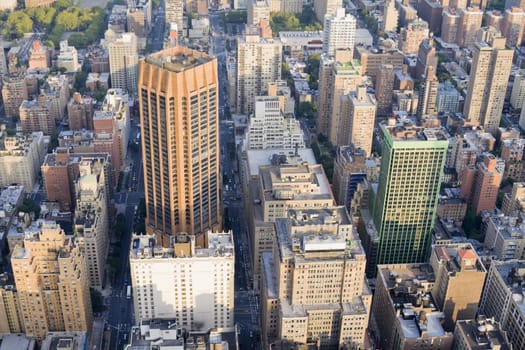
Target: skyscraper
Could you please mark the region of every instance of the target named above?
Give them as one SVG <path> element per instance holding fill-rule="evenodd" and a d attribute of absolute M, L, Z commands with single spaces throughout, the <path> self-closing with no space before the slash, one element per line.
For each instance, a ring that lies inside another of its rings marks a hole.
<path fill-rule="evenodd" d="M 146 233 L 156 233 L 159 243 L 165 246 L 169 244 L 169 237 L 179 232 L 185 232 L 199 236 L 210 230 L 218 230 L 221 226 L 219 192 L 219 148 L 217 59 L 204 53 L 181 47 L 175 47 L 158 52 L 148 56 L 139 62 L 139 106 L 141 123 L 144 178 L 145 182 L 146 219 Z M 206 244 L 198 236 L 197 244 Z"/>
<path fill-rule="evenodd" d="M 473 124 L 482 125 L 489 131 L 494 132 L 499 126 L 502 111 L 513 58 L 514 51 L 505 47 L 505 38 L 500 36 L 493 38 L 487 42 L 482 41 L 475 44 L 473 48 L 473 58 L 468 85 L 468 89 L 463 112 L 467 120 Z"/>
<path fill-rule="evenodd" d="M 334 56 L 337 49 L 347 49 L 353 52 L 355 42 L 356 24 L 356 18 L 350 14 L 345 14 L 345 8 L 338 8 L 335 14 L 331 15 L 327 14 L 324 19 L 323 40 L 323 52 L 330 56 Z"/>
<path fill-rule="evenodd" d="M 124 89 L 131 93 L 137 92 L 137 75 L 138 55 L 137 36 L 133 33 L 121 33 L 112 38 L 109 39 L 108 47 L 110 68 L 111 84 L 111 88 L 117 88 Z"/>
<path fill-rule="evenodd" d="M 379 183 L 377 191 L 373 197 L 372 218 L 378 233 L 377 257 L 376 264 L 410 263 L 423 262 L 428 258 L 432 229 L 434 224 L 445 158 L 448 146 L 447 137 L 441 129 L 431 129 L 413 125 L 407 121 L 397 124 L 381 125 L 384 138 Z"/>

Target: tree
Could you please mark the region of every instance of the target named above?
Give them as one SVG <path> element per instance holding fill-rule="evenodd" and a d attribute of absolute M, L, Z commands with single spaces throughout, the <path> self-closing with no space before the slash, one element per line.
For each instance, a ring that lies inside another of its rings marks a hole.
<path fill-rule="evenodd" d="M 313 102 L 303 102 L 299 103 L 298 111 L 298 115 L 301 117 L 306 118 L 310 120 L 312 120 L 315 118 L 317 109 L 317 105 Z"/>
<path fill-rule="evenodd" d="M 21 11 L 13 11 L 9 16 L 6 23 L 6 29 L 7 33 L 15 37 L 22 37 L 26 33 L 30 33 L 33 29 L 33 23 L 30 17 L 25 13 Z"/>
<path fill-rule="evenodd" d="M 65 31 L 69 31 L 75 29 L 77 29 L 80 23 L 78 13 L 78 9 L 74 8 L 67 11 L 60 12 L 57 16 L 55 20 L 56 25 L 61 25 L 64 29 Z"/>

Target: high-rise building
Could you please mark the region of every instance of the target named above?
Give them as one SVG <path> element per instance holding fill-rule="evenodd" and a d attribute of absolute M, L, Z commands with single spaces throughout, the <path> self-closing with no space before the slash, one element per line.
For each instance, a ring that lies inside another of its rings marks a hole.
<path fill-rule="evenodd" d="M 43 131 L 45 135 L 53 136 L 56 132 L 56 121 L 51 117 L 50 110 L 50 102 L 45 105 L 41 105 L 35 100 L 30 101 L 24 100 L 19 108 L 20 122 L 22 130 L 27 133 Z"/>
<path fill-rule="evenodd" d="M 79 162 L 79 174 L 75 182 L 76 196 L 76 202 L 73 226 L 75 236 L 79 245 L 82 249 L 85 262 L 87 267 L 87 271 L 90 287 L 101 289 L 103 284 L 106 268 L 106 261 L 109 245 L 109 232 L 108 201 L 106 197 L 111 193 L 106 193 L 107 185 L 105 184 L 106 178 L 104 172 L 107 168 L 107 165 L 97 159 L 86 159 Z"/>
<path fill-rule="evenodd" d="M 83 96 L 79 93 L 75 92 L 69 102 L 67 106 L 68 122 L 70 130 L 78 130 L 82 129 L 93 130 L 93 117 L 96 100 L 91 97 L 87 96 Z"/>
<path fill-rule="evenodd" d="M 377 101 L 377 115 L 386 115 L 392 111 L 392 100 L 394 87 L 395 77 L 395 70 L 393 65 L 389 64 L 385 64 L 381 66 L 381 67 L 377 76 L 375 87 L 375 97 Z"/>
<path fill-rule="evenodd" d="M 304 136 L 299 121 L 292 116 L 285 117 L 282 113 L 280 106 L 280 101 L 278 96 L 257 96 L 255 102 L 255 110 L 253 115 L 250 119 L 246 135 L 246 145 L 247 149 L 278 149 L 287 148 L 292 149 L 296 147 L 301 148 L 305 148 Z"/>
<path fill-rule="evenodd" d="M 232 231 L 217 233 L 207 232 L 206 248 L 196 247 L 195 236 L 179 233 L 173 236 L 168 246 L 162 245 L 153 237 L 146 235 L 134 235 L 131 240 L 130 263 L 131 281 L 135 314 L 137 320 L 150 320 L 159 318 L 176 320 L 177 325 L 193 331 L 207 331 L 211 328 L 229 331 L 234 330 L 234 293 L 235 257 Z"/>
<path fill-rule="evenodd" d="M 474 319 L 478 310 L 478 306 L 485 280 L 486 270 L 477 253 L 470 243 L 462 244 L 437 245 L 433 247 L 430 259 L 430 264 L 435 275 L 435 282 L 432 288 L 432 293 L 433 299 L 439 308 L 445 315 L 443 326 L 446 331 L 452 332 L 456 321 L 463 320 Z M 467 284 L 469 292 L 466 294 L 464 289 Z"/>
<path fill-rule="evenodd" d="M 355 148 L 364 150 L 366 156 L 370 156 L 372 149 L 373 134 L 377 104 L 375 98 L 372 94 L 368 94 L 365 86 L 358 86 L 356 92 L 351 92 L 347 95 L 342 95 L 341 108 L 341 115 L 338 132 L 337 145 L 351 145 Z"/>
<path fill-rule="evenodd" d="M 345 14 L 345 8 L 338 8 L 335 14 L 331 15 L 327 14 L 324 19 L 323 36 L 323 53 L 333 56 L 335 55 L 335 51 L 339 49 L 344 49 L 353 52 L 355 42 L 356 22 L 356 18 L 349 13 Z"/>
<path fill-rule="evenodd" d="M 23 101 L 28 99 L 28 92 L 26 83 L 23 75 L 13 74 L 4 75 L 2 81 L 2 98 L 4 105 L 4 110 L 7 117 L 19 116 L 19 108 Z"/>
<path fill-rule="evenodd" d="M 357 211 L 353 206 L 354 196 L 358 190 L 358 186 L 363 183 L 365 179 L 371 182 L 377 182 L 377 177 L 379 173 L 379 165 L 375 158 L 367 158 L 363 149 L 356 149 L 351 146 L 338 147 L 335 157 L 333 179 L 332 184 L 334 196 L 338 204 L 346 207 L 351 216 L 357 215 Z M 368 202 L 366 198 L 364 202 Z"/>
<path fill-rule="evenodd" d="M 525 30 L 525 8 L 514 7 L 510 9 L 505 10 L 504 16 L 501 25 L 501 31 L 503 36 L 507 39 L 506 44 L 508 47 L 512 47 L 521 46 L 523 42 Z"/>
<path fill-rule="evenodd" d="M 424 0 L 419 2 L 417 6 L 417 12 L 419 17 L 428 23 L 430 31 L 434 33 L 439 32 L 441 25 L 442 21 L 442 17 L 443 7 L 439 0 Z"/>
<path fill-rule="evenodd" d="M 462 197 L 470 201 L 478 216 L 483 210 L 491 210 L 495 208 L 499 190 L 499 187 L 503 178 L 503 169 L 498 168 L 498 159 L 493 155 L 489 153 L 484 158 L 482 162 L 478 162 L 476 167 L 469 167 L 473 173 L 470 182 L 467 177 L 461 184 L 461 191 Z"/>
<path fill-rule="evenodd" d="M 502 350 L 509 350 L 513 349 L 512 345 L 509 341 L 507 335 L 506 330 L 501 327 L 501 324 L 492 318 L 487 318 L 481 315 L 477 319 L 458 321 L 454 331 L 454 345 L 453 350 L 479 350 L 484 348 L 488 344 L 497 344 L 497 347 Z"/>
<path fill-rule="evenodd" d="M 75 72 L 80 71 L 81 67 L 78 60 L 78 53 L 75 47 L 68 45 L 68 40 L 61 40 L 60 43 L 60 49 L 59 53 L 57 57 L 57 66 L 60 68 L 65 68 L 67 72 Z"/>
<path fill-rule="evenodd" d="M 525 320 L 525 313 L 523 307 L 523 302 L 525 274 L 525 262 L 522 260 L 513 260 L 506 262 L 502 262 L 494 260 L 491 264 L 486 280 L 486 284 L 480 304 L 479 314 L 488 317 L 493 317 L 507 333 L 509 341 L 513 345 L 513 349 L 520 349 L 525 348 L 525 334 L 521 325 Z"/>
<path fill-rule="evenodd" d="M 423 74 L 425 74 L 427 67 L 432 66 L 436 70 L 438 66 L 438 58 L 433 38 L 429 38 L 422 41 L 419 47 L 417 57 L 415 72 L 415 78 L 420 79 Z"/>
<path fill-rule="evenodd" d="M 166 17 L 165 18 L 166 26 L 169 28 L 172 23 L 176 24 L 177 28 L 177 32 L 179 37 L 183 37 L 184 26 L 183 19 L 183 11 L 184 13 L 183 4 L 183 0 L 165 0 L 165 13 Z"/>
<path fill-rule="evenodd" d="M 137 89 L 138 50 L 137 43 L 137 36 L 133 33 L 121 33 L 111 39 L 107 44 L 109 55 L 110 70 L 111 84 L 112 88 L 124 89 L 131 93 L 136 93 Z"/>
<path fill-rule="evenodd" d="M 32 42 L 32 46 L 30 49 L 28 65 L 29 69 L 33 69 L 40 70 L 38 69 L 46 70 L 50 67 L 51 59 L 51 51 L 47 47 L 42 44 L 40 40 L 36 40 Z"/>
<path fill-rule="evenodd" d="M 237 66 L 237 104 L 236 109 L 237 113 L 248 114 L 253 113 L 254 107 L 255 97 L 264 95 L 267 89 L 268 83 L 279 80 L 281 76 L 282 54 L 282 45 L 279 39 L 262 38 L 259 34 L 258 28 L 248 26 L 244 36 L 238 39 Z"/>
<path fill-rule="evenodd" d="M 473 50 L 473 58 L 463 112 L 466 119 L 472 124 L 484 126 L 486 130 L 493 132 L 498 128 L 500 121 L 502 111 L 511 68 L 514 51 L 510 49 L 506 49 L 504 37 L 494 37 L 490 42 L 479 42 L 474 45 Z"/>
<path fill-rule="evenodd" d="M 344 207 L 330 207 L 321 209 L 290 210 L 285 218 L 276 220 L 275 224 L 276 236 L 272 253 L 264 253 L 263 258 L 263 287 L 261 293 L 261 313 L 263 342 L 267 348 L 278 338 L 301 344 L 317 344 L 321 348 L 332 349 L 344 347 L 359 348 L 367 341 L 367 327 L 371 302 L 371 294 L 366 281 L 363 277 L 365 268 L 365 254 L 351 221 Z"/>
<path fill-rule="evenodd" d="M 398 21 L 399 14 L 394 1 L 391 0 L 384 3 L 383 8 L 383 20 L 381 23 L 381 30 L 384 32 L 397 31 Z"/>
<path fill-rule="evenodd" d="M 257 25 L 260 21 L 262 19 L 270 20 L 270 15 L 271 9 L 268 0 L 247 0 L 247 25 Z"/>
<path fill-rule="evenodd" d="M 0 276 L 0 332 L 4 334 L 15 333 L 20 333 L 22 332 L 20 316 L 18 305 L 18 297 L 14 283 L 10 278 L 10 276 L 6 273 L 2 273 Z"/>
<path fill-rule="evenodd" d="M 259 289 L 259 283 L 262 265 L 262 252 L 271 252 L 275 241 L 275 231 L 274 222 L 279 218 L 286 218 L 289 209 L 307 209 L 324 208 L 335 205 L 335 201 L 322 166 L 318 164 L 281 164 L 283 165 L 259 166 L 259 176 L 250 187 L 253 205 L 248 208 L 251 221 L 249 226 L 252 246 L 252 262 L 254 278 L 254 288 Z"/>
<path fill-rule="evenodd" d="M 146 232 L 157 234 L 159 244 L 168 246 L 170 237 L 180 232 L 201 236 L 209 230 L 218 230 L 221 226 L 219 187 L 220 182 L 219 161 L 219 137 L 218 110 L 219 90 L 216 58 L 187 48 L 177 47 L 164 50 L 148 56 L 139 62 L 139 104 L 141 127 L 146 209 Z M 206 243 L 198 238 L 197 242 L 200 246 Z"/>
<path fill-rule="evenodd" d="M 442 16 L 441 33 L 441 39 L 447 43 L 451 44 L 455 44 L 457 42 L 458 36 L 457 37 L 461 17 L 457 10 L 453 8 L 446 8 L 443 12 Z"/>
<path fill-rule="evenodd" d="M 365 220 L 367 232 L 362 232 L 362 240 L 367 248 L 368 269 L 367 274 L 375 275 L 375 264 L 412 263 L 425 261 L 428 257 L 442 177 L 445 158 L 448 146 L 448 138 L 442 129 L 416 126 L 404 119 L 397 124 L 392 121 L 387 125 L 382 123 L 381 128 L 384 139 L 378 188 L 372 195 L 372 219 Z"/>
<path fill-rule="evenodd" d="M 396 71 L 403 68 L 404 57 L 403 53 L 396 48 L 383 46 L 376 49 L 376 48 L 358 45 L 355 49 L 356 58 L 360 61 L 362 68 L 362 74 L 365 74 L 371 77 L 373 82 L 375 82 L 383 64 L 391 64 Z"/>
<path fill-rule="evenodd" d="M 445 331 L 442 324 L 444 313 L 432 302 L 431 287 L 436 280 L 430 264 L 386 264 L 379 265 L 375 285 L 376 285 L 372 307 L 371 319 L 375 321 L 371 325 L 376 335 L 377 345 L 386 350 L 410 350 L 424 348 L 431 344 L 432 348 L 438 350 L 448 350 L 452 348 L 453 342 L 453 333 Z M 401 291 L 395 293 L 395 289 Z"/>
<path fill-rule="evenodd" d="M 48 221 L 41 222 L 39 232 L 25 237 L 23 246 L 16 247 L 11 256 L 11 262 L 19 303 L 19 310 L 22 327 L 26 335 L 31 336 L 42 342 L 48 331 L 85 331 L 90 332 L 93 320 L 87 270 L 80 247 L 76 243 L 74 237 L 68 237 L 57 223 Z"/>
<path fill-rule="evenodd" d="M 43 161 L 46 154 L 49 141 L 49 137 L 45 136 L 42 132 L 36 132 L 29 135 L 22 135 L 8 136 L 3 138 L 0 143 L 0 186 L 3 187 L 16 183 L 24 186 L 25 190 L 29 192 L 32 191 L 33 187 L 37 182 L 39 169 Z"/>
<path fill-rule="evenodd" d="M 331 15 L 335 14 L 337 9 L 342 7 L 344 1 L 340 0 L 315 0 L 313 1 L 314 5 L 314 10 L 318 21 L 323 22 L 326 14 Z"/>
<path fill-rule="evenodd" d="M 44 84 L 39 89 L 38 103 L 43 106 L 49 105 L 50 119 L 56 122 L 64 120 L 67 104 L 70 98 L 69 85 L 69 81 L 66 75 L 62 74 L 57 75 L 52 75 L 48 76 Z"/>
<path fill-rule="evenodd" d="M 57 201 L 60 205 L 61 211 L 74 211 L 76 202 L 78 198 L 75 183 L 80 173 L 80 164 L 90 164 L 97 167 L 97 171 L 104 176 L 103 180 L 98 175 L 99 185 L 104 186 L 104 190 L 107 208 L 110 205 L 113 182 L 112 168 L 109 155 L 105 153 L 96 154 L 88 154 L 70 153 L 68 148 L 57 147 L 53 153 L 44 155 L 46 156 L 41 168 L 45 190 L 46 190 L 46 198 L 50 201 Z M 100 167 L 104 167 L 102 171 Z"/>
<path fill-rule="evenodd" d="M 412 6 L 409 0 L 404 0 L 400 1 L 396 1 L 396 6 L 398 10 L 399 14 L 399 26 L 404 27 L 408 25 L 411 21 L 416 20 L 416 18 L 418 18 L 417 14 L 417 10 Z"/>
<path fill-rule="evenodd" d="M 436 102 L 439 84 L 438 80 L 435 73 L 435 67 L 431 66 L 427 66 L 423 79 L 424 79 L 420 88 L 417 111 L 416 114 L 419 118 L 432 118 L 437 116 L 437 107 Z"/>
<path fill-rule="evenodd" d="M 7 66 L 6 58 L 5 53 L 3 46 L 0 46 L 0 79 L 2 78 L 5 73 L 6 75 L 8 71 Z"/>
<path fill-rule="evenodd" d="M 522 75 L 518 73 L 514 77 L 514 82 L 512 88 L 511 96 L 510 98 L 510 102 L 513 108 L 517 109 L 521 109 L 521 108 L 525 103 L 525 75 Z"/>
<path fill-rule="evenodd" d="M 501 25 L 503 20 L 503 16 L 500 10 L 490 10 L 485 12 L 486 16 L 486 24 L 487 26 L 491 26 L 497 29 L 497 30 L 501 30 Z"/>
<path fill-rule="evenodd" d="M 458 12 L 460 16 L 456 38 L 456 43 L 461 47 L 466 47 L 471 46 L 475 44 L 476 40 L 477 31 L 481 28 L 483 13 L 479 8 L 473 7 L 468 7 L 463 9 L 459 9 Z"/>
<path fill-rule="evenodd" d="M 448 81 L 443 82 L 445 83 L 439 84 L 437 93 L 436 102 L 436 108 L 438 113 L 450 113 L 452 114 L 458 112 L 459 104 L 462 98 L 461 93 Z"/>
<path fill-rule="evenodd" d="M 398 45 L 399 49 L 405 54 L 417 54 L 420 45 L 422 41 L 428 38 L 430 33 L 429 28 L 427 22 L 418 18 L 408 24 L 400 30 Z"/>

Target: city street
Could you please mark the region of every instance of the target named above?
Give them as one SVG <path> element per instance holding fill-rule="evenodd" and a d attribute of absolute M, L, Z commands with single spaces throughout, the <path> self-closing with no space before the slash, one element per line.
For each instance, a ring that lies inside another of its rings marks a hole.
<path fill-rule="evenodd" d="M 248 226 L 245 220 L 243 197 L 241 191 L 240 179 L 236 167 L 237 158 L 230 158 L 229 145 L 235 145 L 234 129 L 224 113 L 225 107 L 228 107 L 228 97 L 226 63 L 227 54 L 224 39 L 222 33 L 222 27 L 218 13 L 210 13 L 211 35 L 212 46 L 209 53 L 217 57 L 220 89 L 220 122 L 221 171 L 228 183 L 223 183 L 223 195 L 224 207 L 228 214 L 228 220 L 234 235 L 236 260 L 235 267 L 235 319 L 238 329 L 239 342 L 241 349 L 260 349 L 259 330 L 259 310 L 258 297 L 248 288 L 251 284 L 252 270 L 247 231 Z M 238 152 L 234 152 L 236 157 Z"/>
<path fill-rule="evenodd" d="M 109 307 L 107 322 L 107 326 L 111 331 L 111 335 L 110 349 L 122 349 L 125 344 L 127 344 L 130 328 L 134 324 L 133 313 L 133 302 L 132 298 L 127 298 L 126 292 L 127 286 L 131 283 L 129 269 L 129 253 L 131 237 L 131 232 L 135 231 L 137 221 L 136 208 L 138 207 L 140 199 L 144 197 L 144 190 L 142 164 L 142 153 L 139 145 L 138 151 L 133 151 L 129 149 L 126 161 L 128 172 L 123 177 L 129 177 L 129 184 L 132 191 L 128 193 L 128 189 L 122 186 L 121 192 L 115 194 L 115 202 L 116 206 L 124 209 L 123 213 L 126 218 L 127 227 L 126 234 L 121 238 L 120 247 L 120 259 L 121 273 L 117 274 L 110 297 L 106 299 L 106 303 Z M 131 135 L 136 135 L 138 129 L 136 125 L 132 127 Z"/>

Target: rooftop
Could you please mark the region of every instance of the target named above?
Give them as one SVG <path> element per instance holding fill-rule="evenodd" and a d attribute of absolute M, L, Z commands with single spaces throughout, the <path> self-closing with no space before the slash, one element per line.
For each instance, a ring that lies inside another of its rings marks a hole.
<path fill-rule="evenodd" d="M 511 350 L 512 348 L 507 338 L 505 331 L 501 329 L 499 323 L 492 319 L 488 319 L 484 317 L 478 317 L 478 320 L 461 320 L 456 323 L 456 327 L 464 336 L 461 338 L 468 343 L 469 349 L 474 350 L 491 350 L 495 349 L 504 350 Z"/>
<path fill-rule="evenodd" d="M 285 165 L 261 167 L 259 171 L 261 179 L 262 189 L 266 201 L 279 200 L 296 200 L 319 199 L 333 199 L 330 185 L 321 165 L 315 164 L 303 164 L 294 165 Z"/>
<path fill-rule="evenodd" d="M 181 47 L 176 47 L 163 50 L 147 56 L 146 55 L 145 62 L 158 67 L 177 73 L 179 73 L 211 61 L 215 59 L 215 58 L 206 54 L 193 50 Z"/>
<path fill-rule="evenodd" d="M 435 280 L 431 265 L 429 264 L 396 264 L 394 265 L 378 265 L 378 280 L 381 280 L 386 289 L 390 293 L 392 312 L 395 312 L 405 338 L 410 338 L 452 336 L 445 332 L 440 322 L 444 316 L 436 307 L 434 301 L 430 292 Z"/>
<path fill-rule="evenodd" d="M 207 233 L 208 240 L 207 244 L 207 248 L 196 247 L 194 237 L 184 233 L 180 233 L 172 237 L 170 243 L 170 247 L 166 248 L 158 245 L 154 236 L 148 235 L 135 235 L 132 237 L 130 259 L 180 259 L 203 258 L 234 259 L 234 248 L 232 231 L 215 233 L 211 232 Z"/>

